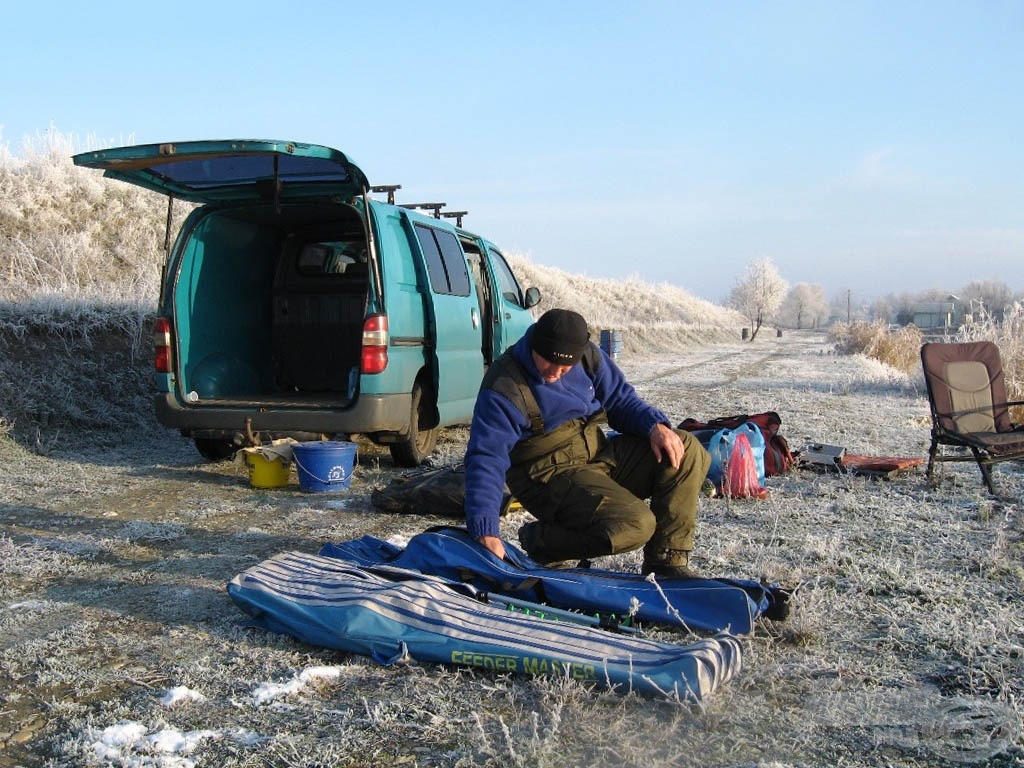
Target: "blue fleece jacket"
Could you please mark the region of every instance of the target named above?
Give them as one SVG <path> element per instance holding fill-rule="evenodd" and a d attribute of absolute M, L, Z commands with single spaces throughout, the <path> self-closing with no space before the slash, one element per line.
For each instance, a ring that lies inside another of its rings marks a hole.
<path fill-rule="evenodd" d="M 670 424 L 667 415 L 641 400 L 612 359 L 601 350 L 601 363 L 590 376 L 581 364 L 576 365 L 556 382 L 546 383 L 541 377 L 533 361 L 529 341 L 533 327 L 513 346 L 511 353 L 521 365 L 541 412 L 545 430 L 549 432 L 571 419 L 591 416 L 602 408 L 607 412 L 609 427 L 621 433 L 648 436 L 658 423 Z M 506 397 L 490 389 L 481 389 L 475 405 L 465 463 L 466 500 L 465 507 L 467 530 L 472 537 L 499 536 L 499 520 L 506 473 L 510 466 L 510 453 L 516 444 L 532 435 L 529 418 Z"/>

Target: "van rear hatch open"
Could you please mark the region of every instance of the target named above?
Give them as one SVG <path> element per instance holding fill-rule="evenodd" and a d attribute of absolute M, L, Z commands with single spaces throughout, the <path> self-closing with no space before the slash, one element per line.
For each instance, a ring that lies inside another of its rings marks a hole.
<path fill-rule="evenodd" d="M 369 191 L 369 183 L 364 173 L 342 152 L 322 145 L 262 140 L 216 140 L 140 145 L 87 152 L 73 156 L 75 165 L 102 170 L 105 176 L 195 203 L 329 197 L 351 198 Z"/>
<path fill-rule="evenodd" d="M 364 173 L 343 152 L 319 145 L 263 140 L 213 140 L 131 146 L 81 153 L 73 158 L 76 165 L 101 170 L 105 176 L 199 205 L 186 221 L 168 262 L 160 298 L 156 404 L 158 420 L 196 436 L 239 434 L 251 420 L 267 432 L 329 431 L 329 425 L 344 412 L 347 425 L 386 423 L 376 397 L 359 397 L 359 374 L 365 321 L 370 306 L 381 307 L 379 270 L 372 228 L 367 218 L 369 184 Z M 407 402 L 396 422 L 404 425 L 408 411 Z"/>

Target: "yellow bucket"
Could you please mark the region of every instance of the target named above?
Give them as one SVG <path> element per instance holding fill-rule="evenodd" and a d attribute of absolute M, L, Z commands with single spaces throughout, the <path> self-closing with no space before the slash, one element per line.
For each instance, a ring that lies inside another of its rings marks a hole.
<path fill-rule="evenodd" d="M 280 457 L 269 459 L 258 452 L 246 452 L 245 461 L 249 468 L 251 486 L 258 488 L 271 488 L 284 486 L 288 483 L 289 475 L 289 468 Z"/>

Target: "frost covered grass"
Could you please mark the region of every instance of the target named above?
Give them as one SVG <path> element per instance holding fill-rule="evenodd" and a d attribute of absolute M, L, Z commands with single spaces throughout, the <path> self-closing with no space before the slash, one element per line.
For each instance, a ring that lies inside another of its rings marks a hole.
<path fill-rule="evenodd" d="M 157 287 L 166 209 L 163 200 L 72 167 L 68 156 L 81 149 L 57 136 L 16 160 L 0 148 L 0 545 L 0 767 L 342 766 L 820 766 L 1021 765 L 1024 664 L 1022 505 L 1024 474 L 1016 464 L 996 467 L 997 497 L 988 496 L 973 465 L 942 465 L 933 487 L 917 469 L 888 480 L 803 469 L 770 481 L 765 501 L 702 499 L 695 565 L 709 575 L 760 578 L 796 587 L 792 615 L 783 623 L 762 622 L 744 642 L 744 670 L 699 707 L 592 690 L 563 678 L 522 678 L 483 671 L 413 664 L 388 666 L 248 628 L 223 587 L 233 575 L 271 555 L 371 535 L 399 544 L 444 518 L 378 514 L 369 497 L 397 473 L 386 451 L 364 443 L 351 489 L 330 499 L 300 494 L 296 487 L 256 490 L 236 464 L 203 464 L 189 442 L 154 424 L 151 400 L 150 320 Z M 547 306 L 573 306 L 598 327 L 624 332 L 623 367 L 641 394 L 677 420 L 776 410 L 794 447 L 813 441 L 846 446 L 853 453 L 921 457 L 927 450 L 929 417 L 914 339 L 869 329 L 844 355 L 818 334 L 794 333 L 739 343 L 739 316 L 671 287 L 589 279 L 512 258 L 525 284 L 541 286 Z M 983 317 L 956 338 L 991 338 L 1000 345 L 1012 390 L 1024 380 L 1024 314 L 1015 306 L 997 325 Z M 434 462 L 456 463 L 465 451 L 465 428 L 445 432 Z M 637 570 L 640 557 L 633 553 L 598 560 L 597 567 Z M 503 520 L 503 535 L 512 541 L 528 515 L 520 510 Z M 647 630 L 659 640 L 686 642 L 694 637 L 663 628 Z"/>
<path fill-rule="evenodd" d="M 203 464 L 187 440 L 152 427 L 144 438 L 91 445 L 87 429 L 42 457 L 1 436 L 0 454 L 9 469 L 0 478 L 0 766 L 458 766 L 850 766 L 1019 765 L 1024 758 L 1021 724 L 1024 635 L 1019 599 L 1024 583 L 1021 525 L 1024 473 L 1016 464 L 996 468 L 998 498 L 987 494 L 973 465 L 944 465 L 936 488 L 917 469 L 888 481 L 802 469 L 771 480 L 765 501 L 702 499 L 695 565 L 708 575 L 765 578 L 797 587 L 787 622 L 762 621 L 744 644 L 744 671 L 699 707 L 590 690 L 572 681 L 415 664 L 382 667 L 367 659 L 303 645 L 280 635 L 249 629 L 223 589 L 226 581 L 245 568 L 284 550 L 317 551 L 321 543 L 371 535 L 398 543 L 446 518 L 378 514 L 368 496 L 396 474 L 386 450 L 363 444 L 351 489 L 343 495 L 304 495 L 295 487 L 254 490 L 236 464 Z M 783 416 L 783 432 L 797 448 L 806 439 L 882 455 L 923 455 L 928 441 L 927 403 L 919 380 L 862 355 L 836 355 L 822 336 L 789 333 L 785 338 L 686 347 L 675 353 L 623 357 L 622 365 L 640 393 L 678 420 L 774 409 Z M 457 461 L 465 450 L 465 429 L 446 431 L 437 462 Z M 597 567 L 636 570 L 640 557 L 633 553 L 597 561 Z M 503 521 L 503 535 L 513 540 L 527 513 L 515 512 Z M 692 637 L 661 628 L 650 630 L 660 640 L 688 641 Z"/>
<path fill-rule="evenodd" d="M 397 474 L 387 451 L 365 443 L 350 491 L 328 497 L 299 493 L 296 487 L 254 490 L 237 464 L 202 464 L 190 443 L 155 424 L 151 415 L 149 329 L 166 210 L 162 202 L 72 168 L 59 139 L 20 160 L 0 150 L 0 497 L 0 767 L 381 766 L 814 766 L 1021 765 L 1024 761 L 1022 727 L 1024 543 L 1021 531 L 1024 474 L 1018 464 L 995 468 L 998 497 L 987 494 L 973 465 L 942 465 L 934 488 L 917 469 L 888 480 L 802 469 L 770 480 L 767 500 L 702 499 L 695 566 L 708 575 L 767 579 L 797 588 L 787 622 L 762 621 L 744 643 L 744 672 L 700 706 L 600 692 L 563 678 L 523 678 L 477 670 L 413 664 L 386 666 L 250 628 L 226 595 L 225 582 L 248 566 L 286 550 L 317 551 L 322 543 L 370 534 L 399 544 L 445 518 L 380 514 L 369 497 Z M 920 456 L 927 450 L 929 417 L 919 367 L 901 363 L 919 340 L 905 338 L 887 347 L 872 329 L 865 345 L 841 354 L 823 336 L 801 332 L 740 343 L 738 317 L 670 286 L 595 280 L 541 267 L 521 257 L 512 261 L 525 283 L 542 287 L 548 306 L 573 306 L 597 327 L 623 330 L 623 368 L 640 393 L 676 420 L 777 410 L 792 446 L 818 441 L 866 454 Z M 1001 345 L 1009 383 L 1024 381 L 1024 317 L 1017 306 L 998 324 L 979 319 L 961 338 L 991 338 Z M 468 431 L 452 428 L 442 437 L 435 463 L 461 460 Z M 630 553 L 597 561 L 597 567 L 636 571 L 640 556 Z M 520 510 L 503 519 L 502 534 L 512 541 L 528 515 Z M 649 628 L 659 640 L 691 641 L 675 629 Z"/>

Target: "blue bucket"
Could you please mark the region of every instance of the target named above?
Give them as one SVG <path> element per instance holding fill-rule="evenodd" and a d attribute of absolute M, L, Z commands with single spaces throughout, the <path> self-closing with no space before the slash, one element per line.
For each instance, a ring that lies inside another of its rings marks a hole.
<path fill-rule="evenodd" d="M 614 330 L 602 330 L 600 334 L 600 345 L 602 350 L 611 358 L 617 360 L 621 354 L 622 344 L 619 332 Z"/>
<path fill-rule="evenodd" d="M 357 443 L 341 441 L 314 441 L 295 444 L 292 448 L 293 457 L 301 490 L 313 493 L 335 492 L 348 489 L 357 455 Z"/>

